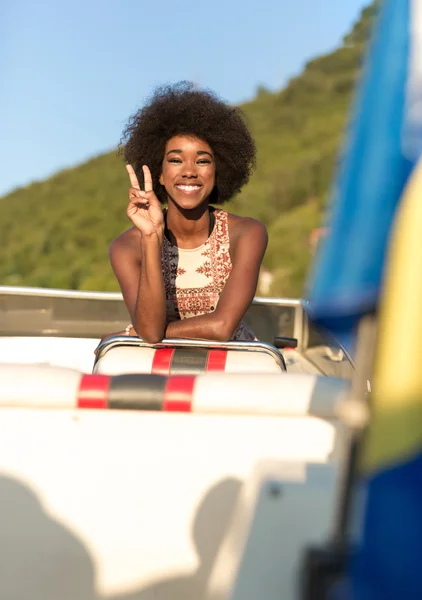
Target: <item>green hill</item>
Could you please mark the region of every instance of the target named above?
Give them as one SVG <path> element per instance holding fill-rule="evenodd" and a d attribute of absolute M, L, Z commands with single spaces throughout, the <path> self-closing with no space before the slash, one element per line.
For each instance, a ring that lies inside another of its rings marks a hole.
<path fill-rule="evenodd" d="M 285 89 L 275 94 L 259 87 L 254 100 L 242 106 L 248 117 L 258 148 L 258 168 L 250 183 L 231 205 L 228 210 L 260 219 L 268 225 L 270 241 L 264 264 L 274 275 L 271 295 L 300 295 L 311 255 L 308 241 L 311 230 L 320 224 L 334 167 L 346 120 L 352 92 L 357 78 L 377 1 L 362 11 L 360 18 L 336 51 L 310 61 L 299 76 L 291 80 Z M 114 237 L 129 226 L 125 213 L 128 183 L 122 159 L 112 152 L 97 157 L 75 168 L 62 171 L 47 180 L 18 190 L 0 199 L 0 285 L 20 285 L 91 290 L 119 290 L 108 262 L 108 245 Z"/>

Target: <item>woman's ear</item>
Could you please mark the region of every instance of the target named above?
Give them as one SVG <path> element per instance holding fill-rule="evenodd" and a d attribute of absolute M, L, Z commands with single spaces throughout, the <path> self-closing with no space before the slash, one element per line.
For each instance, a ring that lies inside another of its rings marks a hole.
<path fill-rule="evenodd" d="M 163 175 L 162 172 L 161 172 L 159 180 L 159 183 L 162 185 L 164 185 Z"/>

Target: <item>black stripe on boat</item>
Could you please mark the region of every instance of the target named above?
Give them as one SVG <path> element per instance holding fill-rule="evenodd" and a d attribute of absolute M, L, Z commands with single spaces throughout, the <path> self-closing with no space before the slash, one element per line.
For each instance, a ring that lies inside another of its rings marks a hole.
<path fill-rule="evenodd" d="M 124 374 L 111 377 L 111 381 L 108 396 L 108 408 L 113 409 L 155 410 L 162 410 L 164 395 L 167 379 L 167 377 L 161 375 L 147 374 Z"/>
<path fill-rule="evenodd" d="M 197 375 L 206 372 L 209 352 L 208 348 L 176 348 L 173 355 L 170 367 L 170 375 L 176 374 Z"/>

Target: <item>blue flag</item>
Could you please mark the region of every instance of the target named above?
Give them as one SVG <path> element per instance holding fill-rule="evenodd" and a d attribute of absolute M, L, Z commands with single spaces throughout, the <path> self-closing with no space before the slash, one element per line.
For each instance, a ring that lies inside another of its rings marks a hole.
<path fill-rule="evenodd" d="M 385 0 L 382 4 L 364 68 L 360 87 L 355 102 L 342 162 L 334 187 L 328 226 L 330 231 L 321 248 L 310 282 L 309 297 L 316 320 L 331 331 L 352 352 L 355 327 L 361 315 L 376 309 L 382 283 L 384 263 L 390 230 L 403 189 L 416 163 L 421 145 L 420 62 L 422 50 L 413 17 L 416 4 L 420 4 L 419 0 Z"/>

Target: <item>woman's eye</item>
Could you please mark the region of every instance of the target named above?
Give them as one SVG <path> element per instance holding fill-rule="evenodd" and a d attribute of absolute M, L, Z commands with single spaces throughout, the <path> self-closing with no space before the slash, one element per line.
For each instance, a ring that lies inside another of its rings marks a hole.
<path fill-rule="evenodd" d="M 198 164 L 210 164 L 211 162 L 211 161 L 206 159 L 202 159 L 198 161 Z"/>
<path fill-rule="evenodd" d="M 169 159 L 169 162 L 172 163 L 180 163 L 183 162 L 179 159 Z"/>

